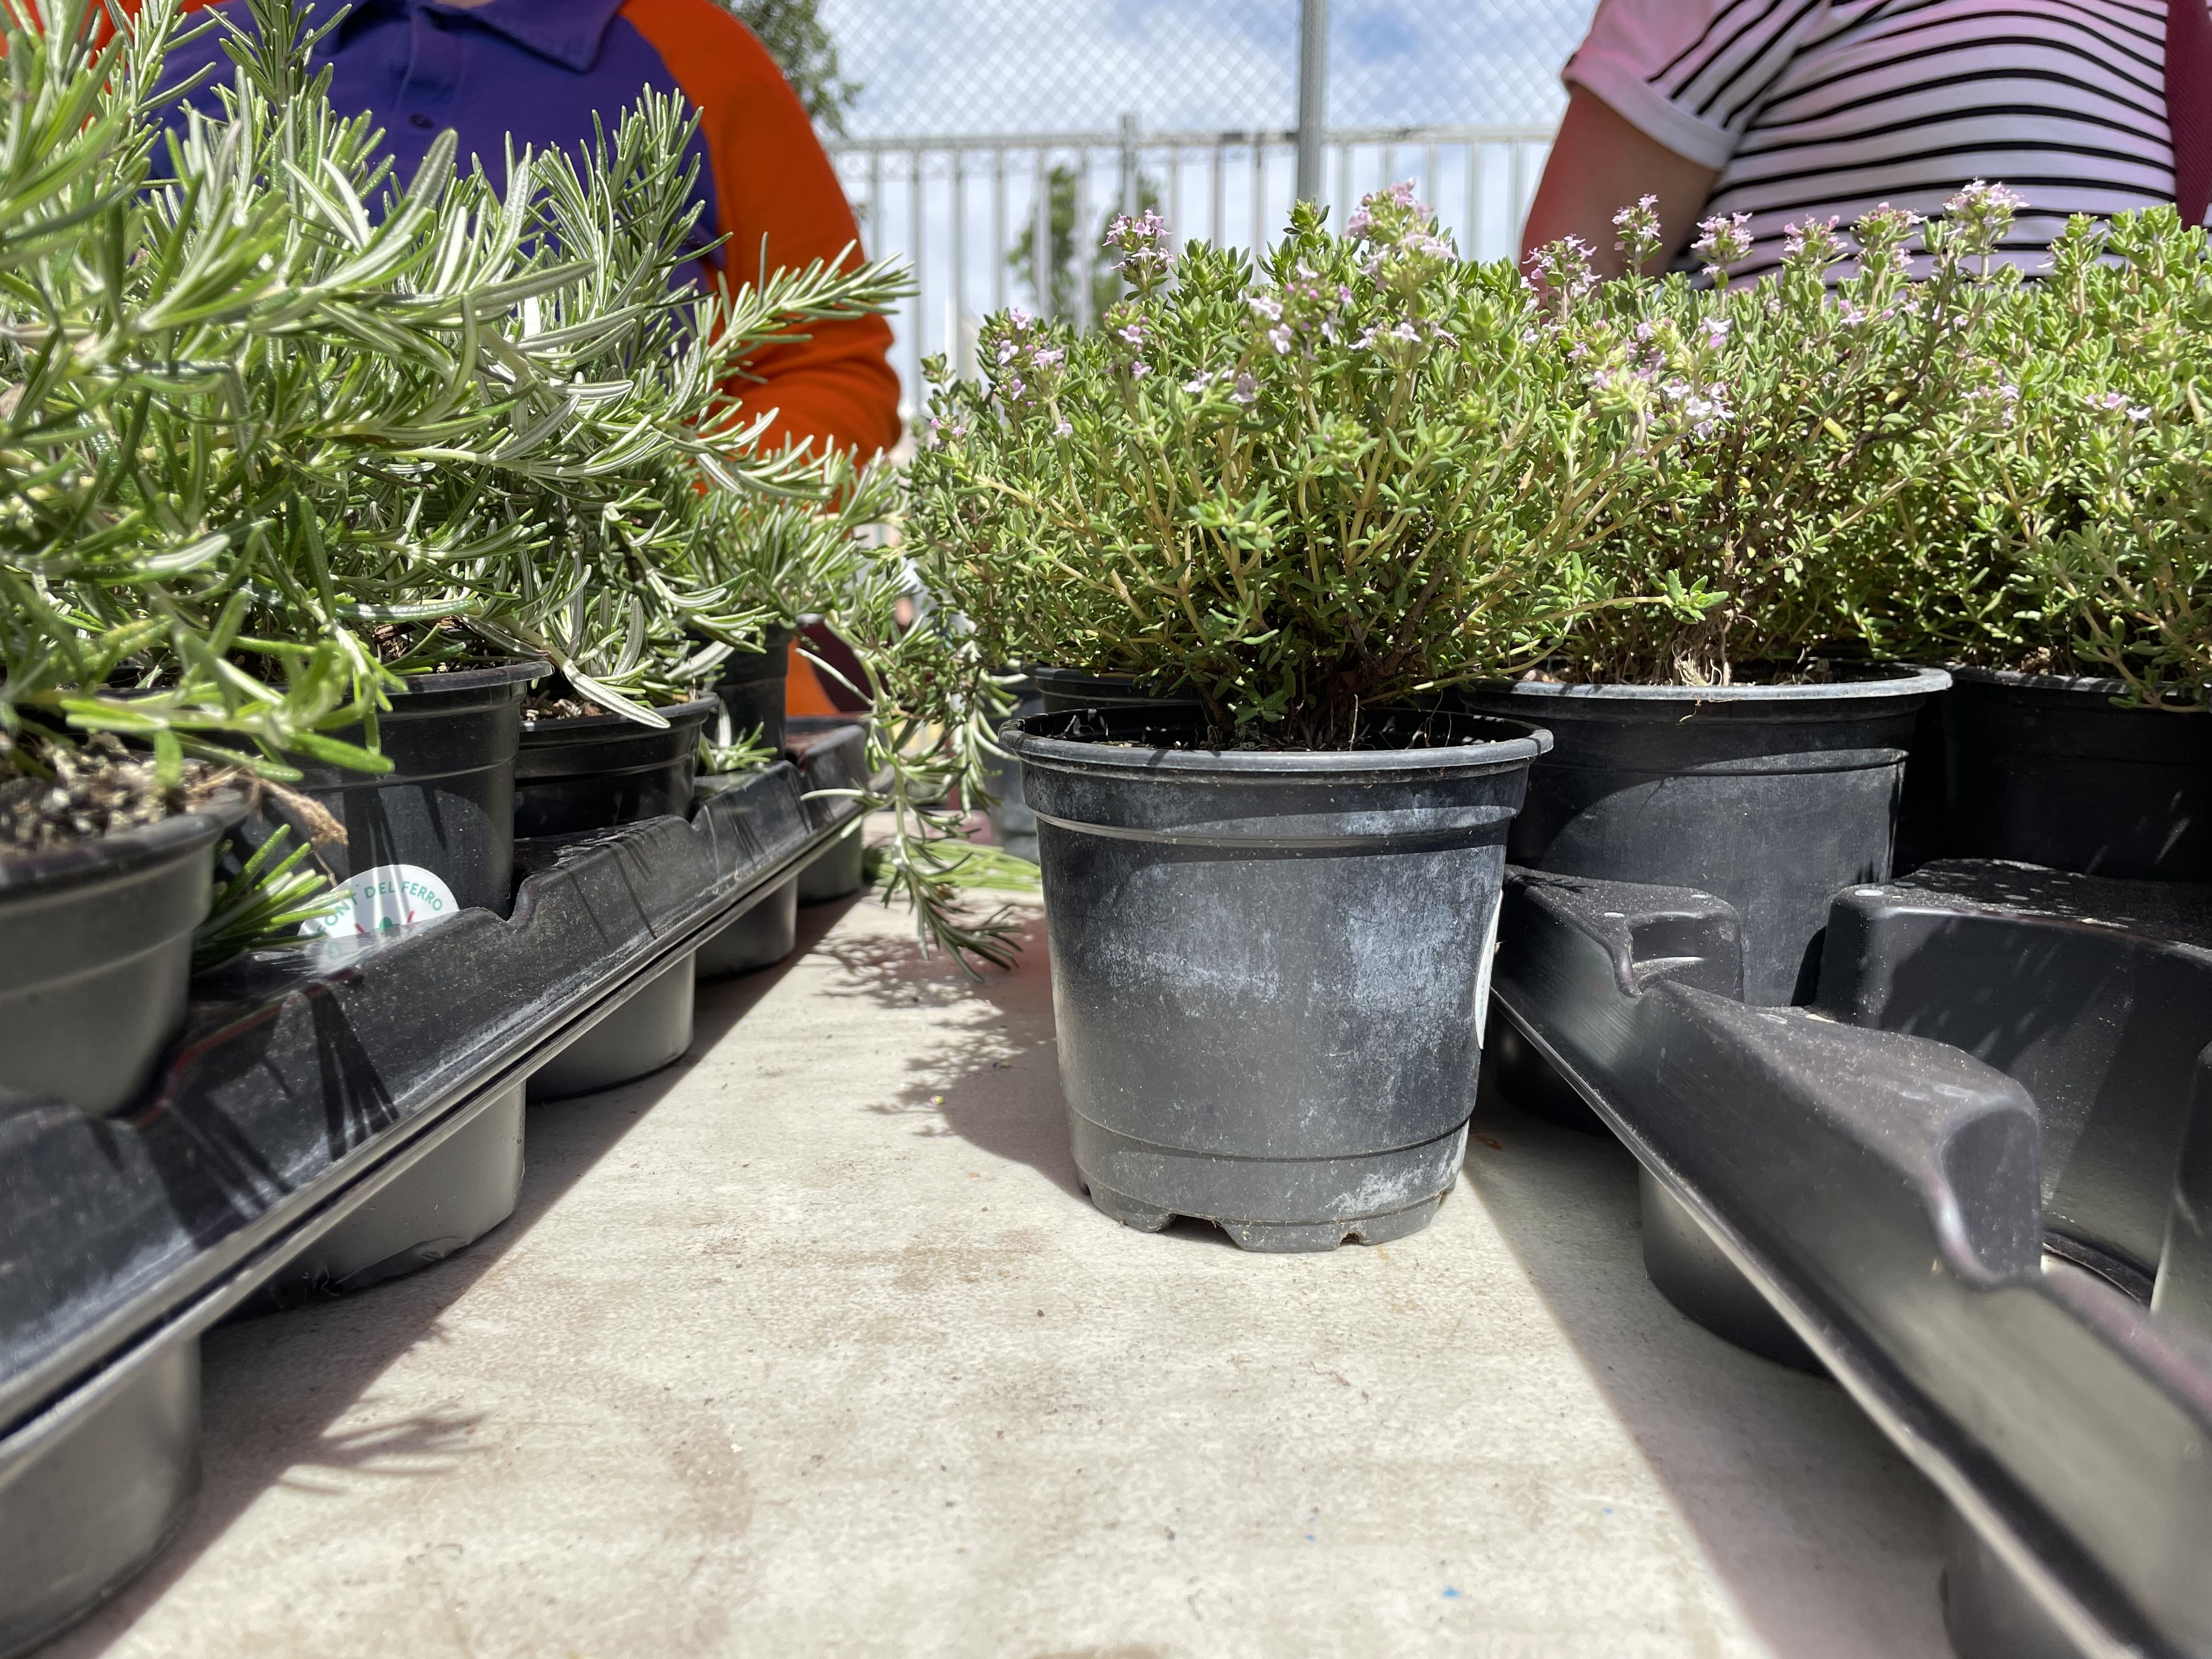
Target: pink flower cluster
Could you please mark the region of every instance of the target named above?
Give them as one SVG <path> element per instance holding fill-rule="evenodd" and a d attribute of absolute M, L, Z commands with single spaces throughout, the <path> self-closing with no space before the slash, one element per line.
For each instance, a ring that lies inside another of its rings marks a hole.
<path fill-rule="evenodd" d="M 1038 404 L 1050 398 L 1056 389 L 1066 356 L 1064 347 L 1051 343 L 1052 335 L 1037 319 L 1017 307 L 1004 314 L 1003 324 L 996 330 L 997 338 L 982 341 L 988 374 L 994 393 L 1004 404 L 1016 408 Z"/>
<path fill-rule="evenodd" d="M 1141 216 L 1119 215 L 1110 223 L 1103 246 L 1120 255 L 1115 268 L 1139 293 L 1148 293 L 1170 273 L 1174 262 L 1165 223 L 1158 212 L 1148 210 Z"/>

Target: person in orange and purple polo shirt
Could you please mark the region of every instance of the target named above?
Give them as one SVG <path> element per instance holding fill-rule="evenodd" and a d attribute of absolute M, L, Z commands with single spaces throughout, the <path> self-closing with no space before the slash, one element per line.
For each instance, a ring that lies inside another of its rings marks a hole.
<path fill-rule="evenodd" d="M 490 177 L 501 178 L 510 134 L 519 147 L 581 149 L 593 139 L 595 116 L 611 131 L 645 88 L 679 92 L 702 115 L 697 138 L 700 245 L 728 239 L 710 258 L 735 284 L 757 273 L 860 255 L 854 217 L 804 107 L 758 39 L 713 0 L 358 0 L 317 49 L 331 70 L 331 100 L 340 114 L 371 113 L 404 183 L 442 129 L 456 131 L 461 166 L 479 156 Z M 762 442 L 836 447 L 866 459 L 890 449 L 900 437 L 897 379 L 887 359 L 891 331 L 883 318 L 814 324 L 808 337 L 769 347 L 748 365 L 757 379 L 731 388 L 749 413 L 777 412 Z M 209 29 L 171 54 L 168 75 L 178 84 L 204 65 L 215 69 L 190 100 L 211 116 L 221 112 L 213 86 L 230 75 L 219 30 Z M 792 714 L 835 714 L 842 704 L 794 651 L 789 661 L 787 698 Z M 218 8 L 250 29 L 243 0 Z"/>
<path fill-rule="evenodd" d="M 592 140 L 596 116 L 611 131 L 646 88 L 680 92 L 697 111 L 701 244 L 728 237 L 712 258 L 737 283 L 757 272 L 860 255 L 854 216 L 803 106 L 757 38 L 713 0 L 358 0 L 317 50 L 331 70 L 331 100 L 340 114 L 371 113 L 404 183 L 441 130 L 455 130 L 463 167 L 473 154 L 500 179 L 510 133 L 518 145 L 578 150 Z M 889 325 L 874 317 L 813 325 L 809 338 L 769 347 L 750 366 L 761 382 L 738 388 L 749 411 L 779 411 L 763 441 L 836 446 L 870 458 L 898 441 L 897 380 L 888 361 Z M 230 75 L 219 31 L 210 29 L 172 54 L 168 74 L 176 82 L 206 64 L 216 71 L 191 98 L 210 115 L 220 112 L 212 86 Z M 251 29 L 243 0 L 216 8 Z"/>

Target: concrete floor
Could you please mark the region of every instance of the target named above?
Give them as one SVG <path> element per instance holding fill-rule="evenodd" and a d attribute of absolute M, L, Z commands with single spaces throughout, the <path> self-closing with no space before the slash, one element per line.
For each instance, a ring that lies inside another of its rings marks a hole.
<path fill-rule="evenodd" d="M 1206 1229 L 1127 1232 L 1088 1207 L 1067 1158 L 1041 929 L 1017 972 L 973 988 L 914 951 L 903 917 L 871 903 L 801 912 L 802 954 L 781 969 L 705 990 L 688 1062 L 624 1091 L 532 1109 L 522 1209 L 501 1231 L 448 1263 L 342 1302 L 223 1328 L 205 1340 L 206 1486 L 184 1535 L 144 1577 L 50 1651 L 56 1659 L 404 1655 L 411 1659 L 688 1659 L 689 1656 L 881 1653 L 1103 1659 L 1322 1653 L 1939 1659 L 1936 1498 L 1833 1387 L 1736 1352 L 1674 1314 L 1641 1273 L 1632 1164 L 1616 1146 L 1491 1108 L 1479 1118 L 1466 1177 L 1431 1230 L 1399 1243 L 1316 1257 L 1245 1256 Z"/>

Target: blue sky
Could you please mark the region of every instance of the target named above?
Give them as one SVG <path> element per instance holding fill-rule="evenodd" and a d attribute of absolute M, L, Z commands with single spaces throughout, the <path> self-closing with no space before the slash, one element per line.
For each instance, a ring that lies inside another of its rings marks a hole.
<path fill-rule="evenodd" d="M 1297 0 L 824 0 L 823 11 L 850 75 L 866 88 L 849 124 L 855 136 L 1111 129 L 1127 110 L 1152 131 L 1289 125 L 1294 106 Z M 1333 8 L 1330 122 L 1341 125 L 1552 122 L 1563 105 L 1556 73 L 1584 28 L 1595 0 L 1337 0 Z"/>

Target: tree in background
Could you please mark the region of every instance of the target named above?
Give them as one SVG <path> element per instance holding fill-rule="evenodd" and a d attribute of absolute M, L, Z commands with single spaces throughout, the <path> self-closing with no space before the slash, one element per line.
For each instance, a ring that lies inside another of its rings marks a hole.
<path fill-rule="evenodd" d="M 1040 312 L 1073 321 L 1077 313 L 1075 231 L 1078 174 L 1068 166 L 1055 163 L 1048 173 L 1049 225 L 1049 305 L 1038 284 L 1036 265 L 1036 228 L 1033 216 L 1015 243 L 1007 260 L 1017 276 L 1028 285 Z M 1123 296 L 1125 289 L 1106 239 L 1109 226 L 1124 210 L 1118 202 L 1110 204 L 1102 216 L 1087 263 L 1091 294 L 1091 316 L 1095 321 Z M 1137 183 L 1137 214 L 1157 210 L 1163 202 L 1158 181 L 1140 173 Z"/>
<path fill-rule="evenodd" d="M 725 0 L 725 3 L 760 40 L 793 88 L 811 116 L 827 133 L 844 135 L 844 117 L 863 88 L 860 83 L 843 79 L 835 40 L 819 16 L 820 0 Z"/>

